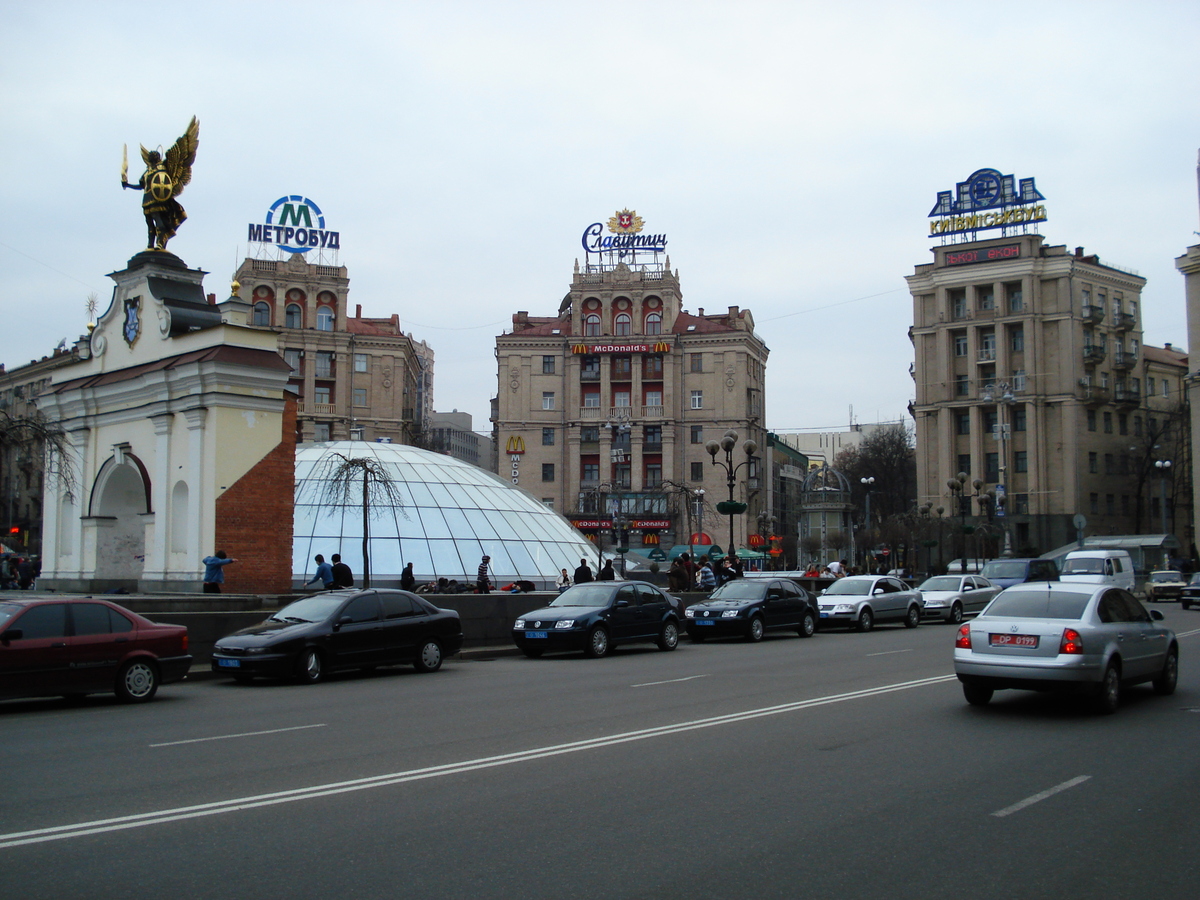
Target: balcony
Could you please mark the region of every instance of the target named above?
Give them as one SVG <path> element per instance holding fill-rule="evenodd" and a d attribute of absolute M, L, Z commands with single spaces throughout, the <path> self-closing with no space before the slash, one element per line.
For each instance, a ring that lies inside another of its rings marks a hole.
<path fill-rule="evenodd" d="M 661 454 L 663 447 L 661 440 L 656 442 L 643 442 L 642 449 L 643 453 L 650 454 Z"/>
<path fill-rule="evenodd" d="M 1126 387 L 1119 387 L 1115 389 L 1113 399 L 1115 403 L 1130 405 L 1128 404 L 1137 405 L 1140 401 L 1140 390 Z"/>
<path fill-rule="evenodd" d="M 1112 363 L 1113 367 L 1119 369 L 1131 369 L 1137 364 L 1138 356 L 1136 351 L 1119 350 L 1114 353 L 1114 357 Z"/>
<path fill-rule="evenodd" d="M 1085 404 L 1089 406 L 1098 406 L 1110 402 L 1111 398 L 1111 390 L 1107 387 L 1102 387 L 1098 385 L 1083 385 L 1082 388 L 1083 393 L 1082 398 Z"/>
<path fill-rule="evenodd" d="M 1103 361 L 1106 357 L 1106 347 L 1101 344 L 1085 344 L 1083 348 L 1083 361 L 1086 363 L 1098 363 Z"/>
<path fill-rule="evenodd" d="M 1081 317 L 1085 322 L 1099 323 L 1103 322 L 1105 315 L 1105 308 L 1101 305 L 1084 305 L 1081 309 Z"/>
<path fill-rule="evenodd" d="M 661 405 L 649 405 L 641 407 L 641 415 L 643 419 L 648 418 L 662 418 L 664 415 L 664 406 L 660 404 Z"/>
<path fill-rule="evenodd" d="M 978 351 L 977 362 L 982 363 L 996 362 L 996 347 L 983 347 Z"/>
<path fill-rule="evenodd" d="M 302 402 L 298 404 L 298 412 L 303 414 L 318 415 L 336 415 L 336 404 L 326 403 L 312 403 Z"/>
<path fill-rule="evenodd" d="M 601 374 L 599 370 L 581 370 L 580 375 L 580 380 L 583 382 L 596 382 L 601 380 Z"/>
<path fill-rule="evenodd" d="M 1137 325 L 1136 318 L 1133 314 L 1127 313 L 1119 313 L 1114 316 L 1114 320 L 1113 324 L 1116 329 L 1124 331 L 1136 329 Z"/>
<path fill-rule="evenodd" d="M 585 406 L 580 408 L 579 418 L 583 420 L 600 420 L 606 418 L 604 408 L 597 406 Z"/>

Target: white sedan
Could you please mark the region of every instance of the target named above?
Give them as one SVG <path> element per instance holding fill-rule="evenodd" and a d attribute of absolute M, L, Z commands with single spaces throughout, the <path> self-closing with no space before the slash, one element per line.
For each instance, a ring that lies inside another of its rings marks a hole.
<path fill-rule="evenodd" d="M 1000 590 L 987 579 L 976 575 L 942 575 L 926 579 L 918 588 L 924 600 L 923 618 L 936 618 L 955 624 L 961 623 L 965 615 L 977 615 Z"/>

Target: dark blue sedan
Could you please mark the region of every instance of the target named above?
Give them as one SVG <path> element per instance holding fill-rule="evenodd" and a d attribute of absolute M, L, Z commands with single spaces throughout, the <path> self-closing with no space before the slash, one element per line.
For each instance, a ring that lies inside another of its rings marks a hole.
<path fill-rule="evenodd" d="M 819 615 L 816 602 L 804 589 L 787 579 L 737 579 L 727 582 L 711 594 L 707 600 L 688 607 L 685 612 L 687 633 L 694 643 L 710 638 L 737 636 L 752 642 L 761 641 L 768 629 L 796 630 L 801 637 L 811 637 L 815 632 Z"/>
<path fill-rule="evenodd" d="M 654 642 L 662 651 L 674 650 L 678 643 L 680 624 L 679 601 L 647 582 L 592 582 L 571 587 L 561 594 L 548 606 L 525 614 L 515 621 L 512 632 L 514 643 L 529 657 L 536 658 L 547 652 L 582 650 L 588 657 L 597 658 L 607 655 L 615 645 L 634 642 Z"/>

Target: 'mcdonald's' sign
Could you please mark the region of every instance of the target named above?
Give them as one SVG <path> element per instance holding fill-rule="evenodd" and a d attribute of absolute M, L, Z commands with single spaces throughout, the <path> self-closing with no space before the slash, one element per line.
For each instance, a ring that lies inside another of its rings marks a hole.
<path fill-rule="evenodd" d="M 323 213 L 315 203 L 308 198 L 296 194 L 279 198 L 268 210 L 263 224 L 249 224 L 248 229 L 248 241 L 255 243 L 273 244 L 288 252 L 304 254 L 313 249 L 340 249 L 340 232 L 326 230 Z"/>

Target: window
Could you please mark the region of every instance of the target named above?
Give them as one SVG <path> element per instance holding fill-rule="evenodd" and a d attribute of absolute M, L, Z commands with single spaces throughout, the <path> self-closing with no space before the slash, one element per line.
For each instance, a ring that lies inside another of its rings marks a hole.
<path fill-rule="evenodd" d="M 989 285 L 988 286 L 978 287 L 976 289 L 980 310 L 991 310 L 995 309 L 994 291 L 993 287 Z"/>
<path fill-rule="evenodd" d="M 1087 410 L 1087 430 L 1090 432 L 1094 432 L 1097 430 L 1096 411 L 1094 410 Z"/>
<path fill-rule="evenodd" d="M 703 481 L 704 475 L 704 464 L 701 462 L 692 462 L 690 465 L 690 480 L 697 482 Z"/>
<path fill-rule="evenodd" d="M 316 324 L 317 330 L 330 332 L 334 330 L 333 326 L 334 322 L 334 312 L 330 307 L 324 306 L 318 306 L 316 316 Z"/>
<path fill-rule="evenodd" d="M 967 396 L 969 392 L 969 377 L 966 375 L 956 375 L 954 383 L 956 396 Z"/>
<path fill-rule="evenodd" d="M 291 376 L 300 376 L 300 370 L 301 350 L 288 348 L 284 350 L 284 356 L 285 362 L 291 367 Z"/>
<path fill-rule="evenodd" d="M 1010 350 L 1015 353 L 1024 351 L 1024 332 L 1023 325 L 1015 325 L 1010 327 Z"/>
<path fill-rule="evenodd" d="M 1015 391 L 1024 391 L 1026 387 L 1026 375 L 1024 369 L 1014 369 L 1012 377 L 1013 381 L 1012 388 Z"/>
<path fill-rule="evenodd" d="M 619 489 L 628 490 L 631 486 L 631 471 L 628 463 L 618 464 L 613 466 L 613 480 Z"/>
<path fill-rule="evenodd" d="M 966 357 L 968 354 L 968 346 L 967 335 L 963 332 L 955 332 L 953 335 L 954 357 Z"/>
<path fill-rule="evenodd" d="M 352 394 L 353 394 L 353 398 L 352 402 L 355 407 L 365 407 L 368 405 L 367 400 L 367 390 L 364 388 L 354 388 Z"/>
<path fill-rule="evenodd" d="M 1153 396 L 1156 391 L 1156 379 L 1153 377 L 1147 377 L 1147 391 L 1149 396 Z"/>
<path fill-rule="evenodd" d="M 1029 510 L 1029 495 L 1026 493 L 1015 494 L 1014 512 L 1018 514 L 1028 514 Z M 1026 543 L 1028 538 L 1022 539 L 1019 536 L 1018 543 Z M 1021 525 L 1018 525 L 1018 531 L 1020 534 Z M 1026 523 L 1024 526 L 1027 531 L 1028 527 Z"/>
<path fill-rule="evenodd" d="M 1103 412 L 1103 430 L 1105 434 L 1113 434 L 1113 417 L 1111 412 Z"/>
<path fill-rule="evenodd" d="M 314 401 L 318 404 L 324 404 L 328 405 L 331 401 L 330 396 L 330 388 L 327 386 L 321 386 L 319 385 L 314 388 Z"/>
<path fill-rule="evenodd" d="M 1013 407 L 1011 414 L 1011 423 L 1013 432 L 1022 432 L 1026 431 L 1026 410 L 1024 405 L 1018 405 Z"/>
<path fill-rule="evenodd" d="M 555 368 L 556 358 L 551 355 L 542 355 L 542 374 L 555 374 Z"/>
<path fill-rule="evenodd" d="M 253 311 L 253 319 L 252 324 L 258 326 L 270 326 L 270 305 L 261 301 L 254 304 Z"/>
<path fill-rule="evenodd" d="M 965 289 L 952 289 L 948 293 L 948 300 L 951 306 L 953 318 L 958 319 L 966 318 L 967 313 Z"/>
<path fill-rule="evenodd" d="M 334 355 L 332 351 L 317 351 L 316 367 L 315 376 L 321 378 L 328 378 L 333 376 L 334 362 Z"/>
<path fill-rule="evenodd" d="M 703 353 L 689 353 L 689 371 L 692 373 L 703 373 Z"/>
<path fill-rule="evenodd" d="M 1118 459 L 1118 474 L 1125 475 L 1129 474 L 1130 468 L 1130 458 L 1128 454 L 1121 454 Z"/>
<path fill-rule="evenodd" d="M 645 467 L 644 484 L 644 488 L 649 489 L 656 488 L 662 485 L 662 467 L 661 463 L 647 463 Z"/>
<path fill-rule="evenodd" d="M 542 392 L 542 410 L 555 410 L 555 392 Z"/>
<path fill-rule="evenodd" d="M 1114 515 L 1116 511 L 1115 500 L 1115 494 L 1106 494 L 1106 513 L 1109 515 Z"/>
<path fill-rule="evenodd" d="M 582 426 L 580 430 L 580 437 L 581 443 L 599 443 L 599 426 Z"/>
<path fill-rule="evenodd" d="M 98 635 L 129 632 L 133 630 L 133 624 L 122 615 L 99 603 L 82 603 L 73 605 L 72 612 L 74 631 L 74 636 Z"/>
<path fill-rule="evenodd" d="M 971 459 L 969 454 L 959 454 L 957 457 L 957 472 L 967 473 L 968 477 L 971 473 Z"/>
<path fill-rule="evenodd" d="M 649 425 L 644 427 L 643 442 L 644 448 L 650 446 L 657 446 L 661 447 L 662 441 L 662 425 Z"/>
<path fill-rule="evenodd" d="M 1088 471 L 1092 474 L 1098 474 L 1098 453 L 1094 451 L 1090 451 L 1088 454 Z"/>
<path fill-rule="evenodd" d="M 645 405 L 649 407 L 662 407 L 662 390 L 645 390 Z"/>
<path fill-rule="evenodd" d="M 330 423 L 326 422 L 316 422 L 314 425 L 314 442 L 328 442 L 330 439 Z"/>
<path fill-rule="evenodd" d="M 581 477 L 583 482 L 594 483 L 599 481 L 599 466 L 598 462 L 583 462 L 581 470 Z"/>
<path fill-rule="evenodd" d="M 694 410 L 701 409 L 703 408 L 703 390 L 692 390 L 690 396 L 690 408 Z"/>
<path fill-rule="evenodd" d="M 1104 456 L 1104 467 L 1106 476 L 1115 474 L 1115 455 L 1107 452 Z"/>
<path fill-rule="evenodd" d="M 629 356 L 615 356 L 612 360 L 611 376 L 613 380 L 630 380 L 632 377 L 632 358 Z"/>
<path fill-rule="evenodd" d="M 581 361 L 581 378 L 584 380 L 594 380 L 600 378 L 600 357 L 597 355 L 584 355 Z"/>
<path fill-rule="evenodd" d="M 1161 381 L 1161 395 L 1163 399 L 1169 399 L 1169 385 L 1167 379 L 1163 378 Z"/>
<path fill-rule="evenodd" d="M 1090 513 L 1094 515 L 1099 515 L 1099 497 L 1098 493 L 1093 492 L 1089 494 L 1089 499 Z"/>
<path fill-rule="evenodd" d="M 985 453 L 985 472 L 984 479 L 988 482 L 994 483 L 999 481 L 999 454 L 995 452 Z"/>
<path fill-rule="evenodd" d="M 658 313 L 649 313 L 645 319 L 645 334 L 650 335 L 660 335 L 662 332 L 662 316 Z"/>
<path fill-rule="evenodd" d="M 555 508 L 554 503 L 555 502 L 553 497 L 546 498 L 542 498 L 541 503 L 549 509 L 553 510 Z"/>
<path fill-rule="evenodd" d="M 631 318 L 629 314 L 625 313 L 620 313 L 615 317 L 614 326 L 614 334 L 617 336 L 628 336 L 632 333 Z"/>
<path fill-rule="evenodd" d="M 1022 284 L 1020 282 L 1005 284 L 1005 289 L 1009 312 L 1020 312 L 1024 310 L 1023 295 Z"/>
<path fill-rule="evenodd" d="M 31 607 L 10 626 L 22 630 L 22 640 L 55 638 L 66 636 L 66 604 L 56 603 Z"/>
<path fill-rule="evenodd" d="M 960 412 L 955 414 L 956 428 L 957 435 L 970 435 L 970 412 Z"/>
<path fill-rule="evenodd" d="M 585 316 L 583 322 L 585 336 L 600 336 L 601 332 L 600 321 L 600 316 L 593 313 Z"/>
<path fill-rule="evenodd" d="M 695 444 L 703 444 L 703 425 L 692 425 L 690 429 L 690 443 Z"/>
<path fill-rule="evenodd" d="M 555 482 L 555 465 L 552 463 L 543 463 L 541 467 L 542 471 L 542 482 Z"/>
<path fill-rule="evenodd" d="M 353 359 L 354 372 L 359 373 L 364 373 L 368 371 L 368 359 L 366 354 L 360 353 L 355 353 Z"/>
<path fill-rule="evenodd" d="M 544 427 L 542 430 L 542 446 L 553 446 L 555 443 L 555 428 L 548 428 Z"/>
<path fill-rule="evenodd" d="M 300 306 L 296 304 L 290 304 L 286 307 L 285 316 L 285 327 L 292 328 L 302 328 L 302 311 Z"/>
<path fill-rule="evenodd" d="M 663 376 L 663 358 L 661 354 L 656 354 L 643 357 L 642 372 L 643 379 L 652 381 L 661 380 Z"/>
<path fill-rule="evenodd" d="M 614 407 L 626 408 L 630 407 L 630 394 L 629 390 L 617 390 L 613 392 L 613 403 Z"/>
<path fill-rule="evenodd" d="M 983 435 L 991 435 L 996 433 L 996 427 L 998 423 L 998 411 L 994 408 L 981 410 L 982 426 Z"/>
<path fill-rule="evenodd" d="M 1128 416 L 1123 413 L 1118 413 L 1118 433 L 1121 435 L 1128 435 Z"/>
<path fill-rule="evenodd" d="M 588 391 L 583 394 L 583 406 L 586 408 L 598 408 L 600 405 L 600 396 L 599 389 Z"/>

